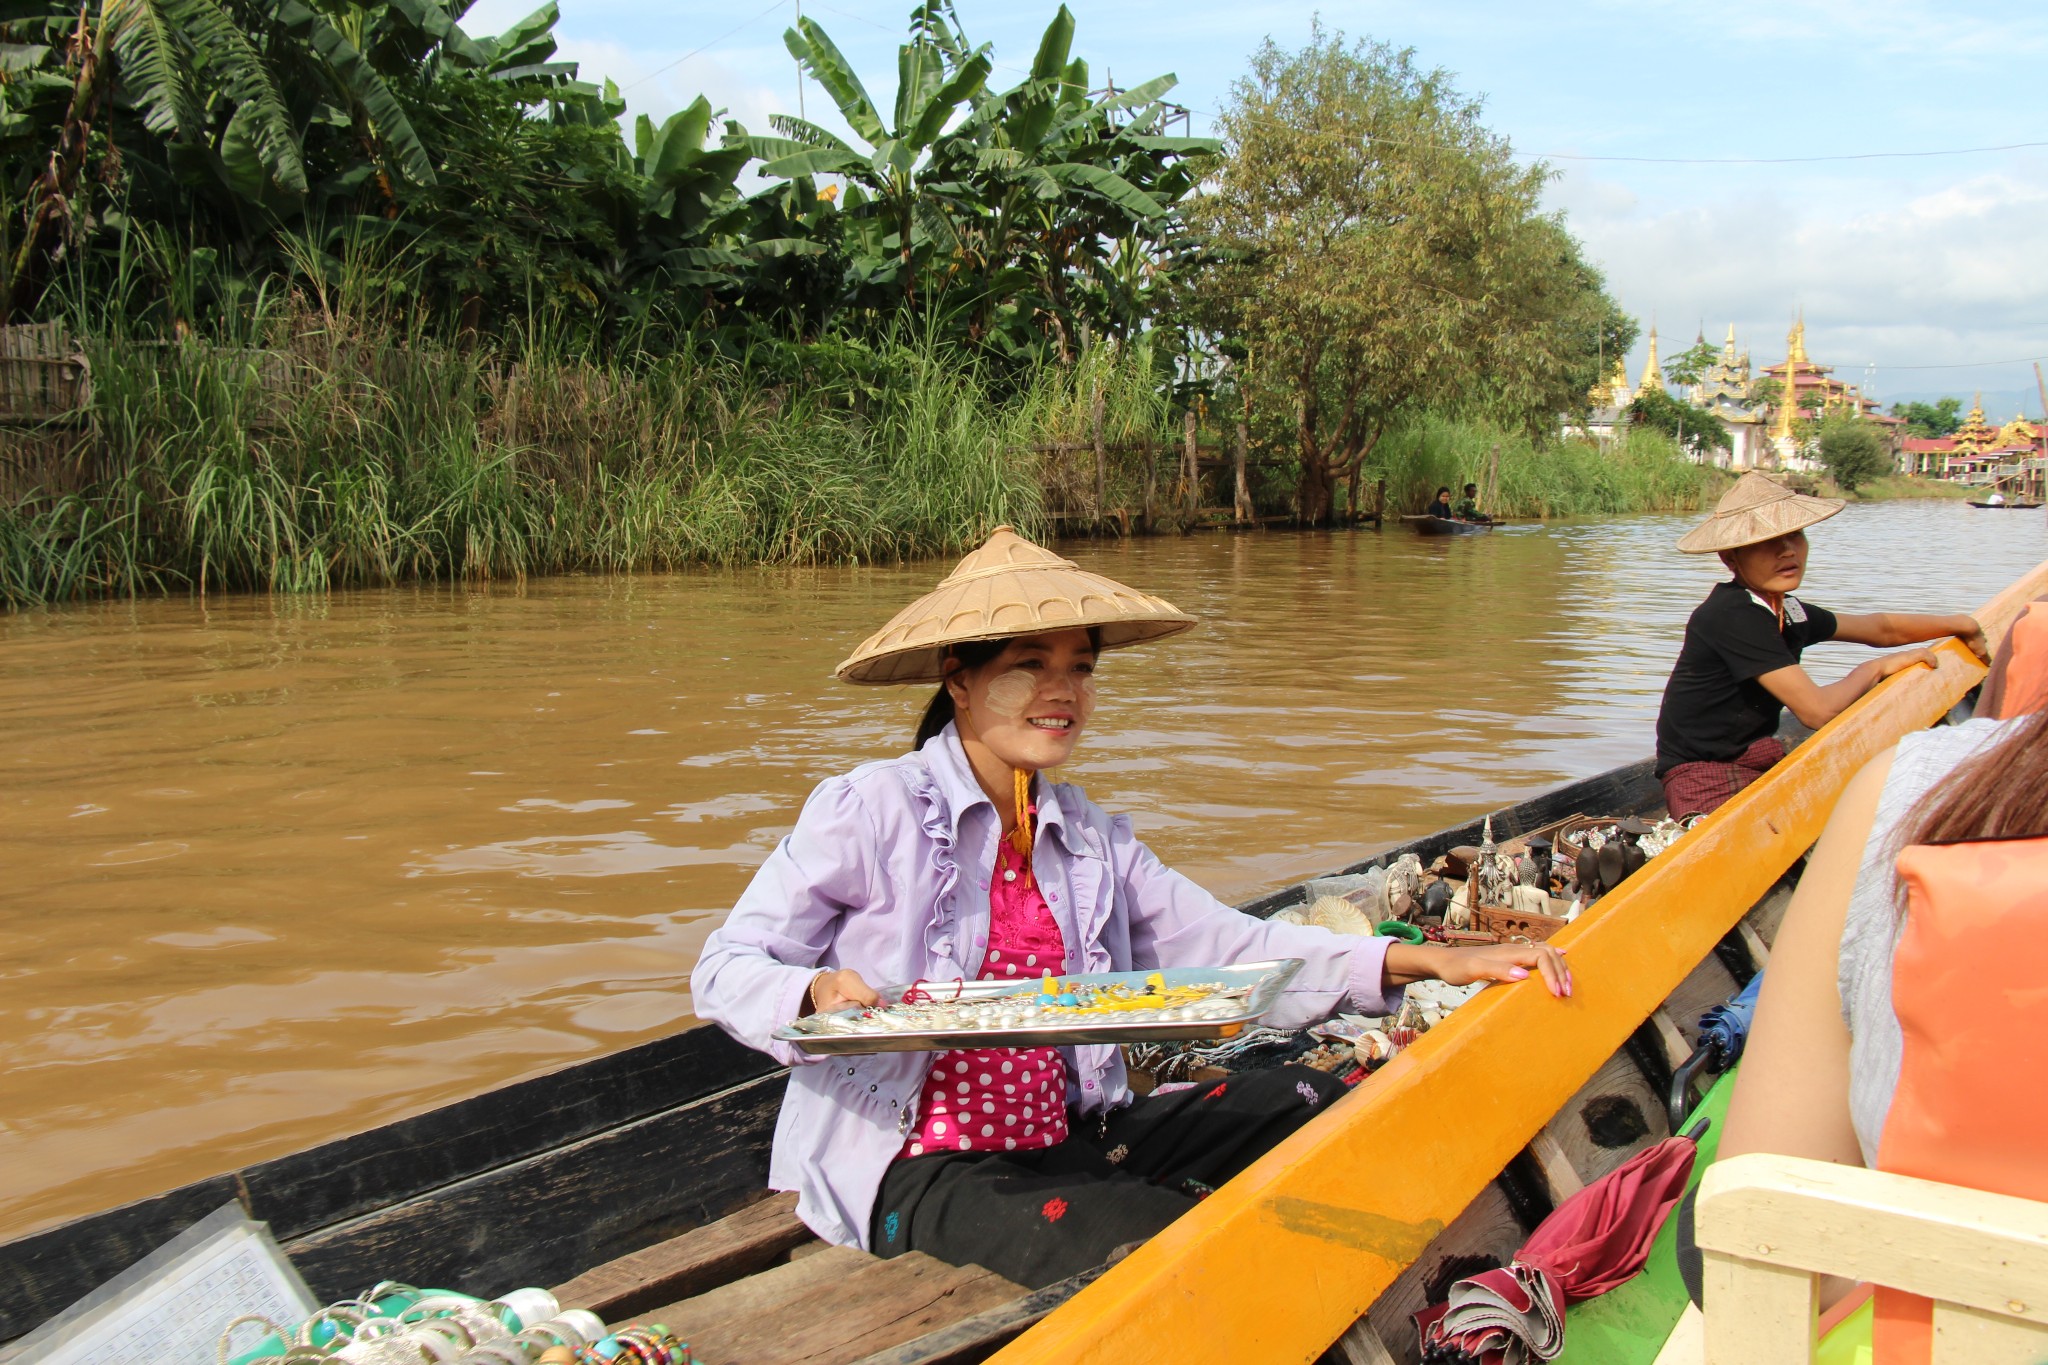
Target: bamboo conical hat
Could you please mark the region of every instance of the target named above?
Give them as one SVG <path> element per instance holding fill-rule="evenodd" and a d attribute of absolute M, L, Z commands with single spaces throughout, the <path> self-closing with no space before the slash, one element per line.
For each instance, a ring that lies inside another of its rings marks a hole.
<path fill-rule="evenodd" d="M 1163 600 L 1086 570 L 1002 526 L 963 560 L 935 589 L 903 609 L 836 668 L 836 676 L 846 682 L 868 684 L 935 682 L 941 680 L 946 647 L 967 642 L 1008 638 L 1076 628 L 1097 628 L 1101 649 L 1115 648 L 1161 638 L 1190 628 L 1195 619 Z"/>
<path fill-rule="evenodd" d="M 1686 553 L 1709 553 L 1730 550 L 1765 541 L 1803 529 L 1835 515 L 1846 505 L 1844 501 L 1803 495 L 1755 471 L 1745 473 L 1719 501 L 1711 518 L 1679 539 L 1676 546 Z"/>

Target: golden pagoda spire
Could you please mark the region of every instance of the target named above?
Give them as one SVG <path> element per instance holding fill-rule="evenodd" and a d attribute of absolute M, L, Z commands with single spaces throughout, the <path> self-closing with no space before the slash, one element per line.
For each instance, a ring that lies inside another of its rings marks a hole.
<path fill-rule="evenodd" d="M 1803 338 L 1803 311 L 1788 336 L 1788 356 L 1785 363 L 1777 414 L 1772 433 L 1774 439 L 1792 440 L 1794 434 L 1793 423 L 1798 405 L 1797 373 L 1799 365 L 1805 361 Z"/>
<path fill-rule="evenodd" d="M 1737 362 L 1736 338 L 1734 325 L 1732 321 L 1728 326 L 1726 338 L 1723 347 L 1723 362 L 1732 366 Z"/>
<path fill-rule="evenodd" d="M 1654 386 L 1660 390 L 1665 384 L 1658 358 L 1658 338 L 1654 322 L 1649 337 L 1646 363 L 1636 389 L 1638 395 Z"/>

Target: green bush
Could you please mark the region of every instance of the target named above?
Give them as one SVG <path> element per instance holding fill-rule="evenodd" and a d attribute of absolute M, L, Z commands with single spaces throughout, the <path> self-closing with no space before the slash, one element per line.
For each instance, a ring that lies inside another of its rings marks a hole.
<path fill-rule="evenodd" d="M 1483 422 L 1424 415 L 1387 434 L 1375 449 L 1367 473 L 1368 479 L 1386 477 L 1390 511 L 1420 512 L 1439 485 L 1460 489 L 1467 482 L 1481 482 L 1495 448 L 1500 449 L 1499 498 L 1485 510 L 1497 516 L 1546 518 L 1695 510 L 1718 496 L 1726 477 L 1689 459 L 1661 432 L 1637 430 L 1607 448 L 1574 439 L 1537 445 L 1526 433 L 1506 431 Z"/>

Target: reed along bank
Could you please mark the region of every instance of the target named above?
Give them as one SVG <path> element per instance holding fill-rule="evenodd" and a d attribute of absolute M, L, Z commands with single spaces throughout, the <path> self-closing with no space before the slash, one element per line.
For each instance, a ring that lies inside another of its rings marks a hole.
<path fill-rule="evenodd" d="M 118 340 L 86 342 L 91 398 L 75 420 L 0 427 L 0 598 L 11 608 L 95 596 L 227 591 L 317 592 L 331 587 L 742 564 L 875 561 L 954 553 L 1004 522 L 1035 536 L 1098 529 L 1169 531 L 1233 520 L 1233 431 L 1198 424 L 1197 495 L 1187 495 L 1186 413 L 1174 411 L 1146 343 L 1097 347 L 1074 360 L 996 376 L 972 358 L 933 344 L 774 346 L 734 357 L 707 348 L 617 357 L 526 346 L 521 356 L 300 316 L 261 346 Z M 1532 439 L 1452 417 L 1424 416 L 1386 434 L 1360 478 L 1387 481 L 1389 511 L 1418 510 L 1434 486 L 1475 480 L 1499 449 L 1497 515 L 1534 518 L 1693 509 L 1709 500 L 1719 481 L 1652 432 L 1610 449 Z M 1246 434 L 1247 485 L 1256 515 L 1285 518 L 1293 511 L 1298 474 L 1284 430 Z"/>

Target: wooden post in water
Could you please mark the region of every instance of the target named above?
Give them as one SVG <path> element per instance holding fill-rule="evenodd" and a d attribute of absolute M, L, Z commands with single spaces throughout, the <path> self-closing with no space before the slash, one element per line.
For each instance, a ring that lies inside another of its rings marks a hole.
<path fill-rule="evenodd" d="M 1255 509 L 1249 492 L 1247 475 L 1249 398 L 1246 394 L 1243 413 L 1236 425 L 1233 458 L 1233 513 L 1235 521 L 1241 525 L 1253 522 Z"/>
<path fill-rule="evenodd" d="M 1192 526 L 1198 517 L 1200 506 L 1200 477 L 1198 457 L 1199 421 L 1195 405 L 1191 403 L 1184 417 L 1184 437 L 1183 502 L 1184 520 L 1187 526 Z"/>
<path fill-rule="evenodd" d="M 1095 508 L 1097 529 L 1100 530 L 1107 517 L 1106 496 L 1106 453 L 1103 434 L 1105 395 L 1099 378 L 1094 389 L 1091 407 L 1091 424 L 1095 471 Z"/>
<path fill-rule="evenodd" d="M 1151 443 L 1151 435 L 1139 443 L 1139 454 L 1145 455 L 1145 534 L 1150 534 L 1157 521 L 1157 512 L 1152 508 L 1159 493 L 1159 456 Z"/>
<path fill-rule="evenodd" d="M 1384 475 L 1378 478 L 1376 485 L 1375 508 L 1374 516 L 1375 524 L 1375 529 L 1383 529 L 1386 506 L 1386 499 L 1387 481 Z"/>

